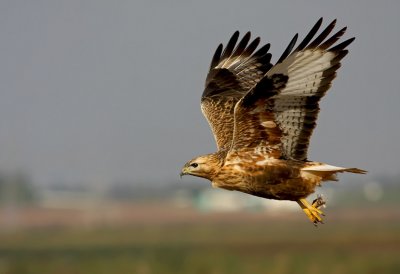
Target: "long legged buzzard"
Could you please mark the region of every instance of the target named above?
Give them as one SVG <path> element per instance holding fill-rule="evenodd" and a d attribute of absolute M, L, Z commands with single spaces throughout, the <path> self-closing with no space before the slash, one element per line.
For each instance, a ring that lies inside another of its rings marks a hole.
<path fill-rule="evenodd" d="M 339 167 L 307 160 L 307 152 L 311 135 L 315 127 L 319 109 L 319 102 L 329 89 L 338 69 L 341 65 L 340 61 L 348 52 L 345 48 L 354 41 L 354 37 L 335 45 L 345 32 L 346 27 L 331 35 L 337 20 L 332 22 L 314 39 L 322 23 L 322 17 L 314 26 L 299 45 L 294 49 L 298 36 L 295 35 L 275 65 L 271 65 L 271 55 L 268 51 L 271 45 L 267 44 L 256 50 L 260 42 L 259 36 L 251 41 L 249 32 L 238 42 L 239 32 L 235 32 L 225 47 L 219 45 L 212 59 L 201 101 L 201 108 L 211 127 L 218 147 L 218 152 L 194 158 L 186 163 L 180 175 L 191 175 L 205 178 L 211 181 L 213 186 L 230 190 L 234 190 L 269 199 L 296 201 L 314 224 L 322 222 L 320 206 L 325 202 L 319 197 L 310 205 L 306 199 L 322 181 L 335 180 L 337 172 L 366 173 L 361 169 Z"/>

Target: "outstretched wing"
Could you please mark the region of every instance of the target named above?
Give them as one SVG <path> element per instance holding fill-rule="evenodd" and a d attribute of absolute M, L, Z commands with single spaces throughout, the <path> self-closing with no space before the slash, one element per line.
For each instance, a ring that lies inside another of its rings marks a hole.
<path fill-rule="evenodd" d="M 349 52 L 345 49 L 355 38 L 349 39 L 335 46 L 330 47 L 344 34 L 346 27 L 327 38 L 334 28 L 336 19 L 311 42 L 320 27 L 322 22 L 322 17 L 295 50 L 293 49 L 297 39 L 297 33 L 279 60 L 259 83 L 238 102 L 235 111 L 235 129 L 232 149 L 236 150 L 240 149 L 251 148 L 272 158 L 280 158 L 300 160 L 306 160 L 309 141 L 316 124 L 319 108 L 319 102 L 329 88 L 336 75 L 336 71 L 340 66 L 340 60 Z"/>
<path fill-rule="evenodd" d="M 277 159 L 281 158 L 282 152 L 281 139 L 282 141 L 282 131 L 275 120 L 274 111 L 274 97 L 281 93 L 288 81 L 288 77 L 282 74 L 276 74 L 271 77 L 265 77 L 240 100 L 235 107 L 234 114 L 235 120 L 232 147 L 230 151 L 252 151 L 257 154 L 263 155 L 267 158 L 273 158 Z"/>
<path fill-rule="evenodd" d="M 235 105 L 265 74 L 272 66 L 270 62 L 271 56 L 268 52 L 270 44 L 266 44 L 255 52 L 260 42 L 260 37 L 256 38 L 249 44 L 251 35 L 248 31 L 238 44 L 239 32 L 235 32 L 224 49 L 222 44 L 219 45 L 212 59 L 210 67 L 201 101 L 201 107 L 202 111 L 209 123 L 214 135 L 219 150 L 228 149 L 231 145 L 232 141 L 234 118 L 233 114 Z"/>

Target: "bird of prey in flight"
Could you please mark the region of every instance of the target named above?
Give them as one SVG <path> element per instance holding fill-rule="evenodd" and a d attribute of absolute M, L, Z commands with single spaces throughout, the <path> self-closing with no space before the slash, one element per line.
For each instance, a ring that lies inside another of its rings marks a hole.
<path fill-rule="evenodd" d="M 259 37 L 252 40 L 249 31 L 239 40 L 239 31 L 235 32 L 225 47 L 220 43 L 214 54 L 205 83 L 205 88 L 201 98 L 201 109 L 211 128 L 218 148 L 217 152 L 197 157 L 186 163 L 182 169 L 181 175 L 191 175 L 205 178 L 211 181 L 213 187 L 239 191 L 268 199 L 296 201 L 308 217 L 315 224 L 322 223 L 321 207 L 325 202 L 320 196 L 310 204 L 306 199 L 324 181 L 336 180 L 336 173 L 347 172 L 363 174 L 367 172 L 357 168 L 346 168 L 308 160 L 307 155 L 310 138 L 315 127 L 319 111 L 319 102 L 329 89 L 343 58 L 348 54 L 347 46 L 353 42 L 355 37 L 336 44 L 346 31 L 345 27 L 332 34 L 337 20 L 332 22 L 316 36 L 322 22 L 322 17 L 312 28 L 299 45 L 295 48 L 298 34 L 296 34 L 275 64 L 271 64 L 270 43 L 258 48 L 260 41 Z"/>

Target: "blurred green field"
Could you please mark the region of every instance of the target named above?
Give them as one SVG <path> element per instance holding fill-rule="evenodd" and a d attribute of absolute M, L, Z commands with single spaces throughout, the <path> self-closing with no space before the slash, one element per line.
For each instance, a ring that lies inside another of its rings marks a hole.
<path fill-rule="evenodd" d="M 332 218 L 328 223 L 317 228 L 300 218 L 288 219 L 266 217 L 253 222 L 246 220 L 210 221 L 199 221 L 164 223 L 132 224 L 127 227 L 89 228 L 68 228 L 26 229 L 18 231 L 0 232 L 0 274 L 41 274 L 136 273 L 140 274 L 155 273 L 266 273 L 270 274 L 287 273 L 400 273 L 400 220 L 396 218 L 354 218 L 348 216 L 344 218 Z"/>

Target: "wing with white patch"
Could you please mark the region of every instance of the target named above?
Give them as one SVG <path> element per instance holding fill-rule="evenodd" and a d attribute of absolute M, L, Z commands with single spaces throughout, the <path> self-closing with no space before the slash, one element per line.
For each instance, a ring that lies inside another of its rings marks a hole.
<path fill-rule="evenodd" d="M 319 102 L 331 85 L 332 81 L 336 75 L 336 71 L 340 66 L 340 60 L 348 53 L 345 49 L 355 38 L 347 40 L 337 46 L 331 47 L 345 32 L 345 28 L 327 38 L 335 26 L 335 20 L 312 41 L 322 22 L 322 17 L 294 51 L 293 48 L 297 39 L 297 33 L 275 66 L 268 71 L 262 80 L 245 95 L 236 105 L 234 115 L 234 128 L 232 150 L 245 150 L 251 148 L 255 154 L 263 154 L 270 158 L 279 158 L 299 160 L 306 160 L 309 140 L 316 123 L 319 110 Z"/>
<path fill-rule="evenodd" d="M 340 39 L 345 32 L 346 28 L 341 29 L 336 33 L 328 37 L 334 28 L 336 20 L 331 23 L 311 42 L 320 27 L 322 22 L 322 17 L 295 50 L 292 51 L 297 38 L 297 33 L 277 63 L 266 75 L 269 77 L 276 75 L 284 75 L 288 77 L 285 87 L 274 98 L 274 106 L 273 108 L 275 120 L 282 132 L 282 157 L 287 159 L 306 160 L 310 138 L 315 127 L 319 111 L 319 101 L 331 86 L 333 80 L 336 76 L 336 71 L 340 66 L 340 60 L 349 52 L 345 49 L 355 38 L 349 39 L 337 45 L 332 47 L 335 42 Z"/>

